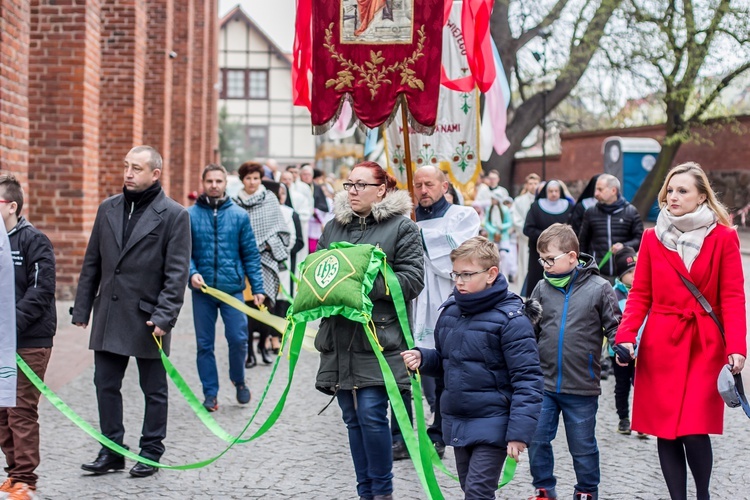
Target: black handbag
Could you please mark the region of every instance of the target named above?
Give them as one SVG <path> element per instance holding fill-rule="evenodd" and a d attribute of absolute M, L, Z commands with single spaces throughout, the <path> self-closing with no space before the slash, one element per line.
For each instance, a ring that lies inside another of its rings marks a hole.
<path fill-rule="evenodd" d="M 725 347 L 726 345 L 725 331 L 723 326 L 713 310 L 711 305 L 696 286 L 689 280 L 680 273 L 680 277 L 687 288 L 688 288 L 707 314 L 711 317 L 716 324 L 721 334 Z"/>

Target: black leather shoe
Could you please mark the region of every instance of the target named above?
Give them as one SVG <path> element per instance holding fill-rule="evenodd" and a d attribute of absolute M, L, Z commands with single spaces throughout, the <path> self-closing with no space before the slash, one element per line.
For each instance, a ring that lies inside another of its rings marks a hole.
<path fill-rule="evenodd" d="M 152 475 L 156 473 L 159 469 L 155 467 L 139 462 L 129 471 L 131 476 L 138 477 L 147 477 Z"/>
<path fill-rule="evenodd" d="M 404 442 L 402 441 L 397 441 L 392 444 L 392 448 L 393 460 L 396 461 L 408 459 L 410 458 L 410 456 Z"/>
<path fill-rule="evenodd" d="M 101 451 L 93 462 L 82 464 L 81 467 L 84 471 L 90 472 L 99 475 L 114 471 L 125 469 L 125 460 L 123 456 L 107 451 Z"/>

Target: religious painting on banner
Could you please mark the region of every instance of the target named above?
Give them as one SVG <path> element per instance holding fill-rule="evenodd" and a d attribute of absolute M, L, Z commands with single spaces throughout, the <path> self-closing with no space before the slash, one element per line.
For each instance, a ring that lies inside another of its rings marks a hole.
<path fill-rule="evenodd" d="M 425 165 L 433 165 L 446 172 L 454 186 L 466 195 L 471 192 L 481 170 L 479 155 L 479 91 L 475 88 L 468 92 L 458 92 L 441 85 L 438 106 L 438 118 L 434 133 L 430 136 L 423 135 L 414 130 L 410 130 L 411 155 L 413 168 L 418 168 Z M 469 75 L 465 44 L 461 27 L 461 2 L 455 2 L 443 31 L 443 65 L 449 78 L 456 79 Z M 394 121 L 388 126 L 385 136 L 385 150 L 388 171 L 396 177 L 400 188 L 406 188 L 406 172 L 403 129 L 400 122 Z"/>
<path fill-rule="evenodd" d="M 349 100 L 358 123 L 370 128 L 376 128 L 393 118 L 397 103 L 406 99 L 410 125 L 421 132 L 430 132 L 436 121 L 440 76 L 440 65 L 442 46 L 443 0 L 349 0 L 327 1 L 299 0 L 298 4 L 312 2 L 312 88 L 311 111 L 314 134 L 324 133 L 332 126 L 341 111 L 343 102 Z M 297 37 L 305 36 L 298 17 Z"/>

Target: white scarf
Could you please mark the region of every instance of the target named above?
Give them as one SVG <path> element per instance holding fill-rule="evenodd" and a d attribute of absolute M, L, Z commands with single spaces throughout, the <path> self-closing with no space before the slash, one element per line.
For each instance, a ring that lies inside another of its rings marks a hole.
<path fill-rule="evenodd" d="M 678 253 L 689 272 L 693 263 L 699 254 L 703 243 L 706 237 L 716 226 L 718 217 L 706 204 L 701 204 L 695 211 L 679 216 L 672 215 L 666 207 L 662 208 L 658 216 L 655 229 L 657 237 L 662 244 L 667 248 Z"/>

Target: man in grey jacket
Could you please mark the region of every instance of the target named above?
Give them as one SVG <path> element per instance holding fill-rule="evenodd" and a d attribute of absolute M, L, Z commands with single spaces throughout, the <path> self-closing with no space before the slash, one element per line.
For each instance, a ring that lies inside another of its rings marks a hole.
<path fill-rule="evenodd" d="M 124 434 L 121 385 L 130 356 L 135 356 L 139 371 L 140 385 L 145 397 L 145 413 L 140 444 L 140 456 L 158 461 L 164 452 L 168 409 L 166 375 L 154 336 L 160 337 L 165 354 L 169 352 L 172 331 L 182 306 L 187 282 L 191 251 L 190 226 L 186 209 L 165 195 L 159 181 L 162 170 L 162 158 L 156 150 L 147 146 L 139 146 L 130 150 L 124 161 L 124 193 L 109 198 L 100 205 L 86 252 L 72 314 L 72 323 L 83 328 L 87 327 L 93 307 L 93 321 L 89 347 L 95 352 L 95 383 L 102 433 L 116 443 L 122 445 Z M 83 470 L 97 474 L 125 468 L 124 457 L 102 447 L 95 461 L 81 465 Z M 158 469 L 140 462 L 129 471 L 134 478 L 153 475 Z"/>

